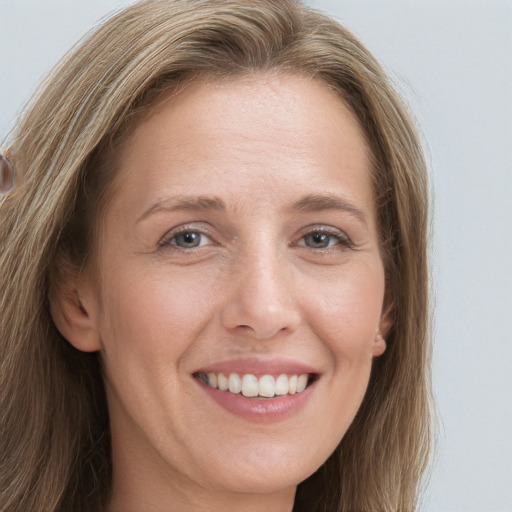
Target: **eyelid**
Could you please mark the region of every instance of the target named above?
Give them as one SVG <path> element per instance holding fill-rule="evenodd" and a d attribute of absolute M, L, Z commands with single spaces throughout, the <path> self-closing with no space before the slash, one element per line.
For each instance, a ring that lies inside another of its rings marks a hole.
<path fill-rule="evenodd" d="M 211 242 L 203 245 L 210 245 L 215 242 L 210 230 L 202 222 L 199 226 L 196 224 L 187 224 L 175 227 L 167 231 L 161 238 L 158 243 L 158 247 L 172 247 L 178 250 L 185 250 L 189 251 L 192 249 L 185 249 L 170 243 L 173 239 L 181 234 L 189 232 L 196 232 L 207 238 Z M 301 243 L 306 236 L 316 233 L 321 233 L 338 238 L 340 244 L 335 244 L 335 247 L 339 245 L 354 249 L 355 245 L 344 230 L 330 226 L 322 225 L 312 225 L 302 229 L 297 243 L 293 244 L 303 247 L 308 247 Z M 325 249 L 319 248 L 313 250 L 324 251 L 334 250 L 333 246 Z M 198 245 L 195 249 L 202 247 Z"/>
<path fill-rule="evenodd" d="M 189 250 L 170 243 L 174 238 L 182 234 L 189 232 L 193 232 L 198 233 L 203 236 L 207 238 L 211 242 L 213 242 L 213 238 L 209 230 L 203 226 L 199 226 L 190 224 L 186 224 L 173 228 L 165 233 L 160 239 L 158 243 L 158 247 L 172 247 L 179 250 Z"/>
<path fill-rule="evenodd" d="M 341 230 L 341 229 L 323 225 L 313 225 L 303 229 L 299 239 L 302 242 L 306 236 L 316 233 L 320 233 L 335 237 L 339 239 L 340 245 L 345 246 L 354 249 L 355 245 L 345 231 Z M 315 250 L 323 250 L 325 251 L 333 248 L 320 248 Z"/>

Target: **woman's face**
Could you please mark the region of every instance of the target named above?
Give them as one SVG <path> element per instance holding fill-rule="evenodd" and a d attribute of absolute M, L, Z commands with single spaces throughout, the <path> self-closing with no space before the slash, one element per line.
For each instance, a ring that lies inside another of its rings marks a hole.
<path fill-rule="evenodd" d="M 316 81 L 295 76 L 256 75 L 251 78 L 196 84 L 161 103 L 136 130 L 121 152 L 118 187 L 105 214 L 99 253 L 99 281 L 91 279 L 84 305 L 95 325 L 104 366 L 113 440 L 114 488 L 128 493 L 139 484 L 157 495 L 163 484 L 179 489 L 173 493 L 292 493 L 298 483 L 313 473 L 336 448 L 359 408 L 369 380 L 372 358 L 384 352 L 384 342 L 377 334 L 382 324 L 384 273 L 379 248 L 368 151 L 356 117 L 328 87 Z"/>

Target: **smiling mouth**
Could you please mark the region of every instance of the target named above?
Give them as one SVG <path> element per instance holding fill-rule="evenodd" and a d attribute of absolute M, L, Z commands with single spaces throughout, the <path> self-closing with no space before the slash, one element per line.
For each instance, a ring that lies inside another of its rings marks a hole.
<path fill-rule="evenodd" d="M 259 378 L 252 374 L 245 374 L 231 373 L 227 375 L 223 373 L 210 373 L 196 372 L 193 376 L 209 387 L 237 395 L 241 394 L 245 397 L 260 399 L 267 399 L 280 396 L 293 395 L 301 393 L 315 380 L 315 375 L 306 373 L 302 374 L 294 375 L 281 374 L 277 376 L 269 375 L 263 375 Z"/>

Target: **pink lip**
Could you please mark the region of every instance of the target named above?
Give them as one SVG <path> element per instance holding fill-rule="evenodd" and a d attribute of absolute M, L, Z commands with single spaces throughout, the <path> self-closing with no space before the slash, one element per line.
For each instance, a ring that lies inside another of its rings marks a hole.
<path fill-rule="evenodd" d="M 207 385 L 198 379 L 195 379 L 198 384 L 209 396 L 226 410 L 235 415 L 255 423 L 270 423 L 280 421 L 288 418 L 296 414 L 304 407 L 311 397 L 316 387 L 316 381 L 311 384 L 307 389 L 302 392 L 292 395 L 280 396 L 267 399 L 248 398 L 240 394 L 236 395 L 228 391 L 222 391 Z"/>
<path fill-rule="evenodd" d="M 284 420 L 298 413 L 306 404 L 314 393 L 318 379 L 314 380 L 305 391 L 293 395 L 279 396 L 267 399 L 250 398 L 217 389 L 208 386 L 196 377 L 195 381 L 206 394 L 230 413 L 256 423 L 269 423 Z M 318 376 L 319 372 L 310 366 L 299 361 L 284 358 L 265 360 L 257 358 L 241 358 L 216 363 L 201 368 L 196 373 L 223 373 L 227 376 L 231 373 L 237 373 L 241 375 L 250 373 L 258 377 L 264 375 L 272 375 L 276 376 L 281 374 L 296 375 L 307 373 Z"/>
<path fill-rule="evenodd" d="M 309 365 L 296 360 L 282 358 L 265 360 L 258 358 L 241 358 L 215 363 L 199 369 L 195 372 L 208 373 L 224 373 L 227 377 L 230 373 L 247 374 L 252 374 L 257 376 L 286 374 L 291 375 L 298 375 L 307 373 L 311 374 L 319 372 Z"/>

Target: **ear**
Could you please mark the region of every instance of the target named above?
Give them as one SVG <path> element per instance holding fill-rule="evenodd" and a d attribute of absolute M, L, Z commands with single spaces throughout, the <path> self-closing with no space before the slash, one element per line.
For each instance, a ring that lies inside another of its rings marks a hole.
<path fill-rule="evenodd" d="M 391 329 L 393 321 L 392 319 L 393 315 L 393 309 L 392 304 L 389 303 L 384 307 L 382 312 L 378 330 L 377 331 L 372 349 L 372 354 L 375 358 L 383 354 L 387 347 L 385 339 L 389 333 Z"/>
<path fill-rule="evenodd" d="M 52 318 L 57 328 L 64 338 L 78 350 L 86 352 L 93 352 L 101 349 L 101 339 L 99 333 L 99 312 L 98 301 L 90 286 L 84 278 L 77 279 L 68 275 L 62 283 L 52 288 L 49 298 Z"/>
<path fill-rule="evenodd" d="M 372 356 L 377 357 L 381 355 L 385 352 L 386 348 L 386 342 L 384 338 L 380 332 L 377 332 L 373 343 L 372 350 Z"/>

